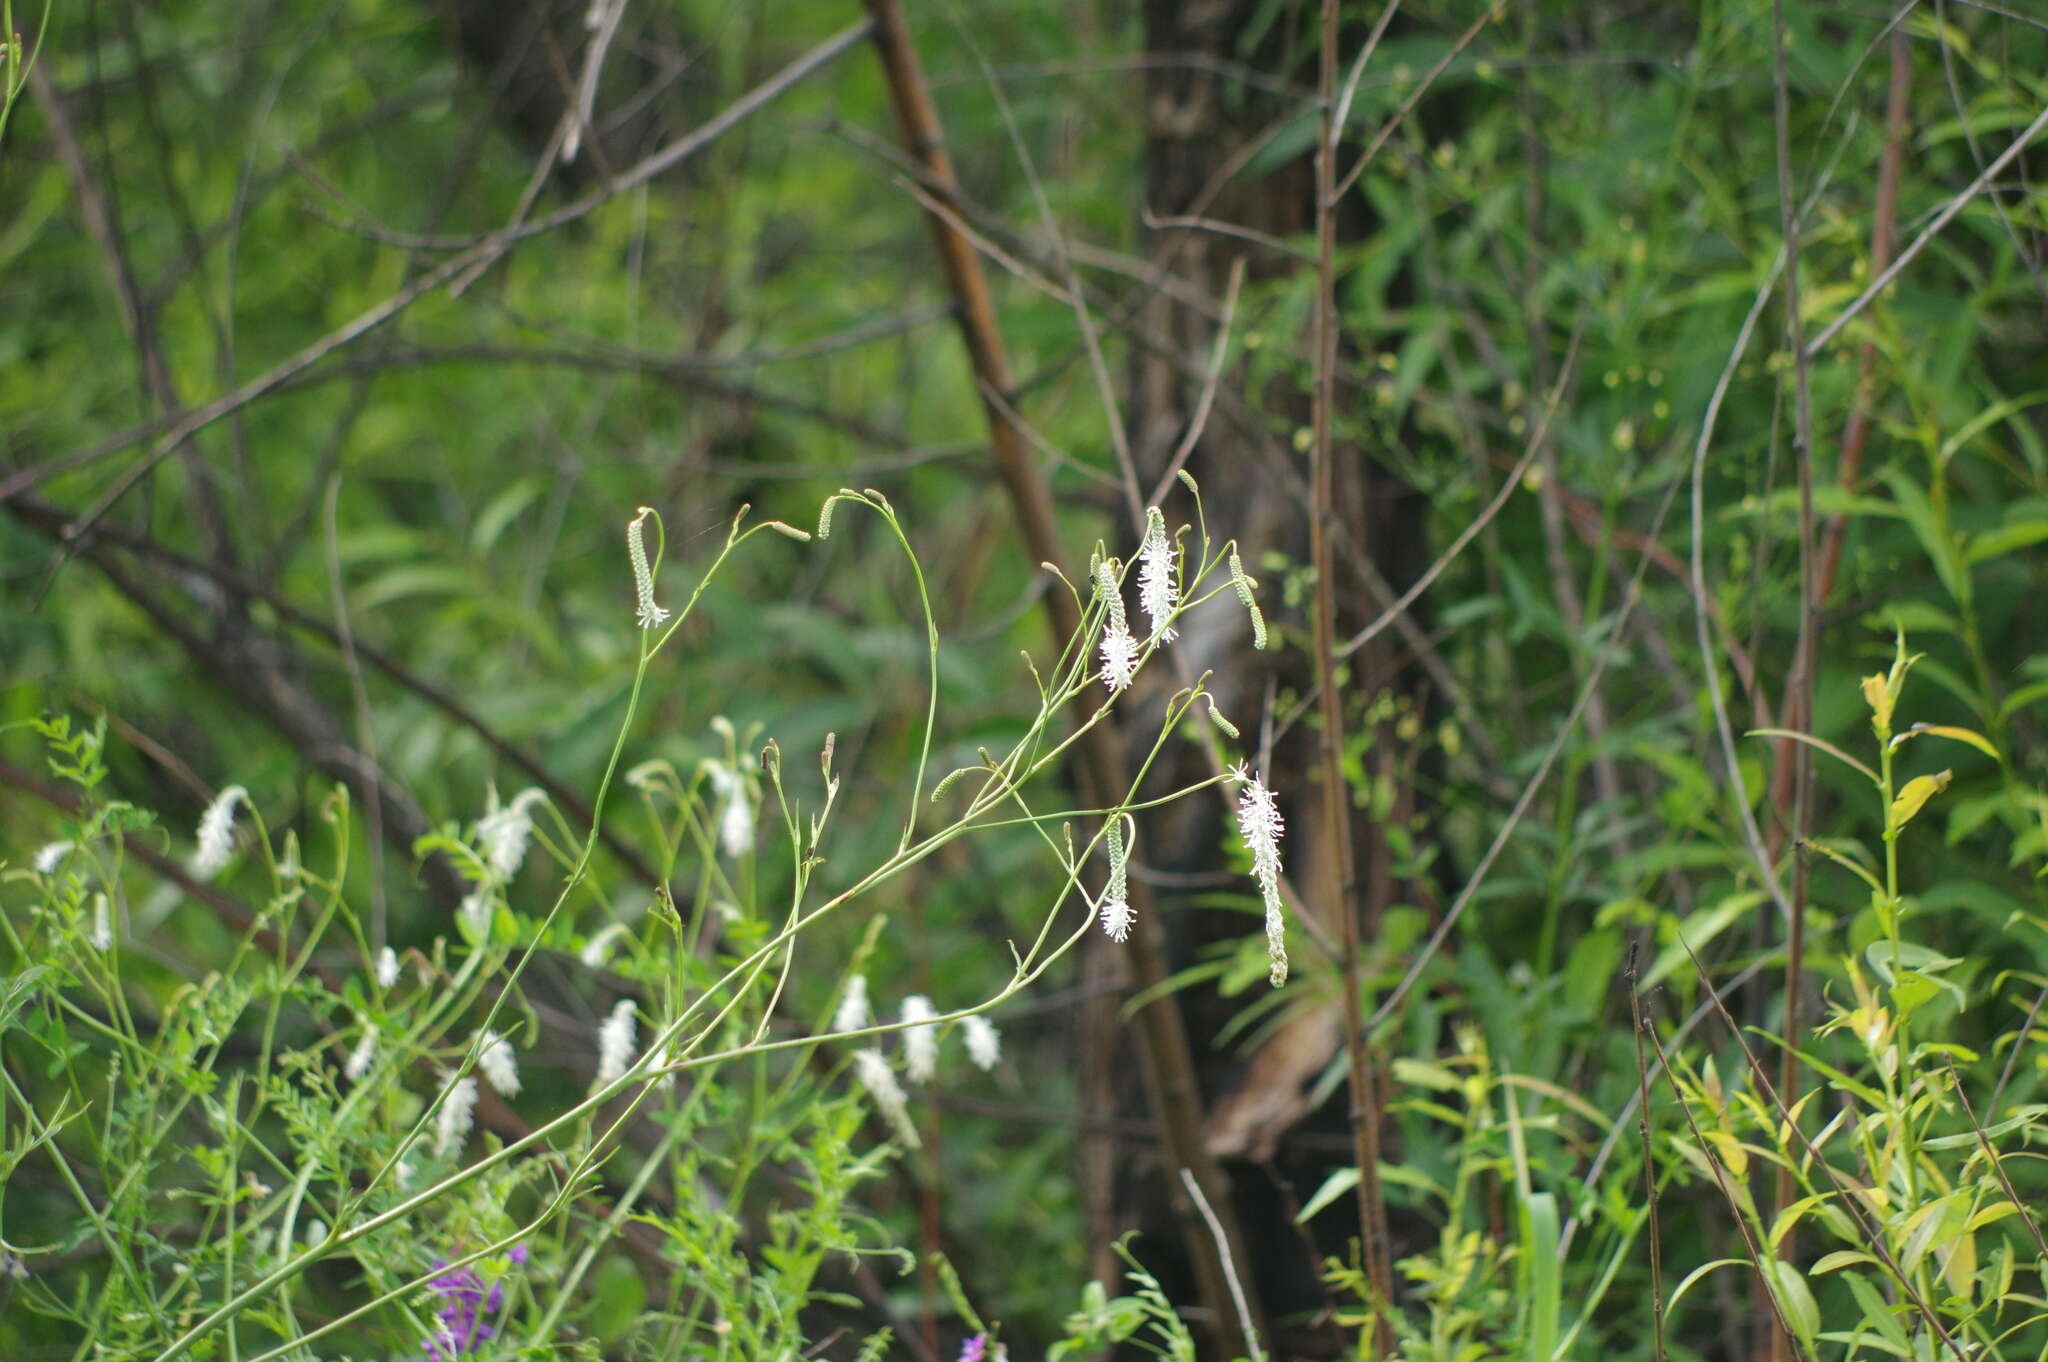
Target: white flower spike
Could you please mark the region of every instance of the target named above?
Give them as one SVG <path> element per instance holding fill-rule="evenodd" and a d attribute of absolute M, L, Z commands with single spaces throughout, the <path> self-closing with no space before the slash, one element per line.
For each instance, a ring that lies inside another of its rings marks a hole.
<path fill-rule="evenodd" d="M 636 624 L 643 629 L 657 627 L 668 619 L 670 612 L 656 604 L 653 598 L 654 585 L 652 572 L 643 542 L 643 523 L 653 512 L 652 507 L 640 506 L 629 523 L 627 533 L 629 554 L 636 594 Z"/>
<path fill-rule="evenodd" d="M 480 1092 L 475 1077 L 465 1076 L 454 1083 L 445 1097 L 436 1119 L 436 1153 L 443 1157 L 460 1152 L 472 1126 L 474 1109 Z"/>
<path fill-rule="evenodd" d="M 867 980 L 864 974 L 855 974 L 850 977 L 833 1019 L 832 1027 L 835 1034 L 862 1030 L 869 1025 L 870 1011 Z"/>
<path fill-rule="evenodd" d="M 721 762 L 713 761 L 708 764 L 708 775 L 715 796 L 724 802 L 719 821 L 719 839 L 721 847 L 728 857 L 736 859 L 752 851 L 755 844 L 755 811 L 744 781 L 736 771 Z"/>
<path fill-rule="evenodd" d="M 1105 931 L 1112 940 L 1121 943 L 1127 939 L 1136 916 L 1128 903 L 1127 869 L 1128 853 L 1122 834 L 1122 819 L 1120 815 L 1111 820 L 1104 833 L 1104 841 L 1109 861 L 1109 871 L 1101 902 L 1101 917 Z"/>
<path fill-rule="evenodd" d="M 515 1054 L 509 1042 L 492 1029 L 483 1033 L 477 1064 L 494 1090 L 504 1098 L 516 1097 L 522 1088 L 517 1072 Z"/>
<path fill-rule="evenodd" d="M 635 1004 L 631 998 L 621 998 L 599 1029 L 599 1068 L 596 1086 L 606 1087 L 624 1075 L 633 1061 L 636 1042 Z"/>
<path fill-rule="evenodd" d="M 880 1111 L 909 1147 L 919 1147 L 921 1142 L 909 1115 L 906 1095 L 882 1052 L 873 1048 L 856 1051 L 853 1058 L 857 1075 Z"/>
<path fill-rule="evenodd" d="M 936 1075 L 938 1038 L 936 1027 L 929 1022 L 937 1015 L 929 999 L 923 995 L 910 995 L 902 1002 L 900 1018 L 905 1025 L 903 1039 L 906 1067 L 912 1081 L 919 1084 L 929 1083 Z"/>
<path fill-rule="evenodd" d="M 204 812 L 197 829 L 197 849 L 189 867 L 192 877 L 199 880 L 209 880 L 225 866 L 233 850 L 233 817 L 237 803 L 247 798 L 247 790 L 235 784 L 222 791 Z"/>
<path fill-rule="evenodd" d="M 990 1071 L 1000 1060 L 1000 1033 L 996 1027 L 982 1015 L 976 1014 L 966 1018 L 963 1023 L 964 1037 L 971 1061 L 982 1071 Z"/>
<path fill-rule="evenodd" d="M 368 1073 L 376 1055 L 379 1030 L 373 1025 L 366 1024 L 362 1035 L 347 1057 L 343 1067 L 343 1074 L 352 1083 L 360 1082 Z"/>
<path fill-rule="evenodd" d="M 375 978 L 380 988 L 389 990 L 396 986 L 400 975 L 400 963 L 396 953 L 390 946 L 385 946 L 378 953 L 375 963 Z"/>
<path fill-rule="evenodd" d="M 486 861 L 500 879 L 508 881 L 515 875 L 523 862 L 534 826 L 531 809 L 546 800 L 546 794 L 538 788 L 528 788 L 515 797 L 506 807 L 489 812 L 477 825 L 477 839 Z"/>
<path fill-rule="evenodd" d="M 1151 634 L 1164 644 L 1174 641 L 1178 633 L 1167 624 L 1179 602 L 1176 553 L 1166 531 L 1163 515 L 1157 507 L 1147 509 L 1147 527 L 1139 558 L 1140 605 L 1151 624 Z"/>
<path fill-rule="evenodd" d="M 1114 559 L 1103 559 L 1097 563 L 1095 571 L 1096 584 L 1107 605 L 1107 616 L 1099 646 L 1104 683 L 1113 695 L 1119 693 L 1130 685 L 1138 665 L 1140 646 L 1130 631 L 1117 577 L 1120 564 Z"/>
<path fill-rule="evenodd" d="M 1274 797 L 1259 778 L 1240 764 L 1230 775 L 1243 783 L 1238 808 L 1239 830 L 1252 855 L 1254 871 L 1265 908 L 1265 925 L 1268 939 L 1271 985 L 1277 988 L 1286 981 L 1288 970 L 1284 922 L 1278 888 L 1280 868 L 1279 841 L 1284 832 L 1284 822 Z"/>

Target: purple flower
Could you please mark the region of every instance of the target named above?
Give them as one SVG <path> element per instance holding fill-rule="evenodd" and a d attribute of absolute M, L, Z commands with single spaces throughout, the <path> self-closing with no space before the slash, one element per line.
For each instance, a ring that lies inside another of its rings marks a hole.
<path fill-rule="evenodd" d="M 958 1356 L 958 1362 L 982 1362 L 985 1357 L 988 1339 L 986 1333 L 979 1333 L 966 1340 Z"/>
<path fill-rule="evenodd" d="M 497 1314 L 505 1302 L 503 1281 L 485 1282 L 472 1266 L 442 1273 L 429 1282 L 429 1290 L 440 1298 L 434 1335 L 424 1342 L 427 1362 L 450 1362 L 464 1354 L 476 1352 L 496 1332 L 486 1318 Z M 507 1255 L 512 1264 L 524 1264 L 528 1255 L 525 1245 L 515 1245 Z M 447 1259 L 439 1259 L 436 1268 L 446 1268 Z"/>

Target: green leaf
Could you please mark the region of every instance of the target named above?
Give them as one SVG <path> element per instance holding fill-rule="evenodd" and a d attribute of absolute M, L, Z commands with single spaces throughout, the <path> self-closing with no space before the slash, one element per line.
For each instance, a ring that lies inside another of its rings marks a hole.
<path fill-rule="evenodd" d="M 1878 774 L 1868 766 L 1832 744 L 1814 736 L 1792 730 L 1777 728 L 1762 728 L 1746 731 L 1745 737 L 1767 737 L 1795 741 L 1811 746 L 1850 766 L 1862 774 L 1874 785 L 1882 783 Z"/>
<path fill-rule="evenodd" d="M 488 502 L 476 518 L 471 531 L 470 540 L 472 549 L 479 553 L 487 552 L 511 522 L 540 496 L 542 488 L 540 481 L 531 475 L 516 479 Z"/>
<path fill-rule="evenodd" d="M 1294 1223 L 1298 1225 L 1305 1224 L 1318 1213 L 1355 1188 L 1360 1180 L 1360 1171 L 1356 1166 L 1336 1169 L 1324 1181 L 1305 1203 L 1295 1217 Z"/>
<path fill-rule="evenodd" d="M 1916 777 L 1908 781 L 1891 805 L 1891 822 L 1894 830 L 1903 828 L 1935 794 L 1946 788 L 1952 778 L 1952 772 L 1945 770 L 1934 775 Z"/>
<path fill-rule="evenodd" d="M 1958 547 L 1946 531 L 1944 519 L 1921 488 L 1901 470 L 1894 469 L 1886 478 L 1907 521 L 1951 598 L 1967 610 L 1972 600 L 1972 584 Z"/>
<path fill-rule="evenodd" d="M 1863 1312 L 1864 1321 L 1882 1337 L 1896 1355 L 1904 1357 L 1914 1356 L 1906 1333 L 1893 1309 L 1884 1301 L 1871 1281 L 1863 1275 L 1851 1273 L 1840 1279 L 1847 1283 Z"/>
<path fill-rule="evenodd" d="M 1666 1306 L 1668 1312 L 1675 1312 L 1677 1306 L 1688 1290 L 1698 1281 L 1712 1271 L 1726 1267 L 1742 1267 L 1748 1265 L 1748 1260 L 1740 1258 L 1723 1258 L 1710 1261 L 1696 1268 L 1683 1279 L 1674 1290 Z"/>
<path fill-rule="evenodd" d="M 1891 744 L 1894 749 L 1910 738 L 1923 735 L 1940 737 L 1970 745 L 1995 760 L 1999 758 L 1998 750 L 1990 741 L 1972 730 L 1951 726 L 1916 723 L 1907 730 L 1893 738 Z"/>
<path fill-rule="evenodd" d="M 1817 1304 L 1804 1277 L 1793 1263 L 1777 1258 L 1767 1259 L 1775 1281 L 1777 1298 L 1789 1324 L 1797 1336 L 1811 1348 L 1812 1341 L 1819 1328 L 1820 1320 Z"/>
<path fill-rule="evenodd" d="M 1879 1265 L 1876 1259 L 1869 1254 L 1853 1250 L 1838 1250 L 1825 1255 L 1815 1262 L 1811 1269 L 1811 1275 L 1823 1275 L 1854 1263 L 1868 1264 L 1874 1267 Z"/>
<path fill-rule="evenodd" d="M 1536 1192 L 1525 1197 L 1522 1220 L 1529 1319 L 1524 1351 L 1525 1362 L 1552 1362 L 1562 1305 L 1561 1264 L 1559 1252 L 1559 1220 L 1554 1193 Z"/>
<path fill-rule="evenodd" d="M 2048 540 L 2048 520 L 2032 520 L 2006 525 L 1977 534 L 1970 539 L 1967 551 L 1967 561 L 1974 565 Z"/>
<path fill-rule="evenodd" d="M 1695 952 L 1701 950 L 1731 924 L 1743 918 L 1766 899 L 1765 891 L 1758 890 L 1737 893 L 1693 914 L 1676 928 L 1683 938 L 1662 949 L 1643 978 L 1641 988 L 1647 989 L 1662 980 L 1682 964 L 1689 964 L 1687 945 Z"/>

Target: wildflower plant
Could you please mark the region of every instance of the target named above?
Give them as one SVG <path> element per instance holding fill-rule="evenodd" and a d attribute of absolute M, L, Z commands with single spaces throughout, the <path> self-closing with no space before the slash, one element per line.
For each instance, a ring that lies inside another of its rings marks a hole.
<path fill-rule="evenodd" d="M 635 660 L 625 711 L 591 806 L 634 805 L 651 882 L 639 888 L 598 853 L 606 820 L 582 827 L 537 787 L 437 828 L 414 848 L 451 866 L 462 890 L 432 942 L 398 951 L 350 879 L 357 822 L 345 788 L 319 800 L 316 824 L 272 837 L 259 784 L 230 786 L 201 816 L 188 875 L 232 929 L 221 954 L 187 976 L 126 940 L 154 871 L 130 853 L 165 840 L 147 813 L 106 796 L 105 726 L 41 721 L 51 770 L 74 789 L 78 812 L 4 878 L 6 967 L 0 1187 L 30 1163 L 66 1191 L 76 1216 L 66 1228 L 8 1213 L 21 1198 L 0 1192 L 0 1251 L 24 1268 L 12 1299 L 39 1318 L 122 1357 L 275 1359 L 336 1355 L 454 1358 L 552 1355 L 568 1343 L 675 1355 L 792 1356 L 807 1347 L 807 1311 L 842 1285 L 844 1265 L 897 1251 L 859 1204 L 862 1185 L 920 1151 L 919 1110 L 928 1084 L 976 1081 L 1001 1055 L 991 1012 L 1038 981 L 1109 917 L 1099 866 L 1120 876 L 1146 809 L 1134 792 L 1182 722 L 1229 733 L 1199 680 L 1174 692 L 1117 808 L 1067 808 L 1051 775 L 1172 635 L 1178 614 L 1239 583 L 1202 527 L 1174 538 L 1154 511 L 1133 560 L 1149 631 L 1140 640 L 1123 608 L 1124 562 L 1098 551 L 1082 634 L 1030 669 L 1040 707 L 1006 750 L 936 773 L 940 647 L 926 584 L 908 535 L 880 492 L 843 490 L 827 502 L 817 537 L 829 533 L 833 506 L 877 516 L 908 568 L 923 629 L 926 693 L 889 850 L 824 882 L 841 777 L 829 739 L 810 773 L 790 772 L 773 736 L 717 721 L 714 748 L 696 760 L 625 760 L 658 660 L 694 618 L 707 583 L 764 530 L 807 541 L 804 531 L 736 516 L 689 591 L 663 587 L 661 516 L 643 507 L 626 524 Z M 1001 830 L 1028 839 L 1053 870 L 1039 923 L 1011 945 L 1009 981 L 981 997 L 938 984 L 916 993 L 872 973 L 882 906 L 907 875 L 962 838 Z M 867 916 L 870 928 L 852 967 L 811 946 L 824 923 Z M 541 973 L 575 988 L 580 1016 L 536 1005 Z M 791 867 L 785 884 L 754 873 L 771 852 Z M 146 1018 L 130 1000 L 162 999 Z M 540 899 L 543 860 L 556 886 Z"/>

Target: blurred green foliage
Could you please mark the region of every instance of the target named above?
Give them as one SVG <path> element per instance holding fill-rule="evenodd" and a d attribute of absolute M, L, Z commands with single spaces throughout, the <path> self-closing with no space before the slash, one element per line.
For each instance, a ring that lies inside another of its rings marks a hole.
<path fill-rule="evenodd" d="M 416 688 L 136 541 L 234 572 L 447 694 L 577 792 L 597 788 L 637 664 L 619 529 L 641 503 L 665 513 L 671 582 L 702 568 L 741 502 L 802 527 L 839 486 L 883 488 L 918 537 L 945 643 L 937 771 L 1014 740 L 1037 702 L 1017 650 L 1044 647 L 1032 573 L 981 456 L 982 411 L 900 159 L 873 55 L 859 46 L 679 167 L 519 246 L 458 292 L 442 287 L 199 432 L 73 546 L 52 535 L 132 471 L 169 416 L 238 389 L 492 232 L 575 201 L 853 20 L 858 7 L 673 3 L 630 12 L 597 107 L 618 117 L 573 165 L 535 176 L 548 139 L 518 116 L 530 70 L 482 63 L 450 13 L 415 3 L 125 4 L 55 7 L 38 62 L 56 95 L 14 103 L 0 160 L 0 479 L 101 449 L 0 510 L 0 760 L 45 781 L 41 715 L 111 716 L 105 790 L 160 817 L 132 834 L 176 859 L 212 789 L 245 784 L 277 833 L 312 838 L 333 774 L 256 710 L 243 684 L 312 702 L 440 828 L 466 824 L 531 780 Z M 1393 127 L 1347 201 L 1339 439 L 1408 486 L 1439 548 L 1480 515 L 1539 427 L 1552 446 L 1425 598 L 1428 635 L 1460 692 L 1427 696 L 1402 751 L 1418 810 L 1397 832 L 1418 867 L 1370 959 L 1375 999 L 1392 987 L 1490 844 L 1606 649 L 1599 702 L 1385 1035 L 1416 1352 L 1647 1356 L 1640 1150 L 1629 1130 L 1591 1163 L 1639 1080 L 1618 977 L 1633 948 L 1666 1034 L 1706 998 L 1686 947 L 1727 978 L 1742 1020 L 1804 1042 L 1777 1010 L 1784 936 L 1740 816 L 1784 833 L 1771 744 L 1741 734 L 1780 723 L 1799 620 L 1794 368 L 1776 301 L 1734 367 L 1691 513 L 1694 443 L 1740 326 L 1780 258 L 1771 4 L 1490 6 L 1454 0 L 1406 7 L 1359 81 L 1350 154 Z M 1812 361 L 1815 507 L 1844 524 L 1841 567 L 1821 610 L 1813 733 L 1864 753 L 1863 676 L 1889 665 L 1898 628 L 1919 652 L 1913 718 L 1981 732 L 1995 751 L 1904 749 L 1902 778 L 1953 769 L 1900 872 L 1914 940 L 1950 962 L 1914 1025 L 1949 1042 L 1984 1125 L 2032 1110 L 2045 1084 L 2028 1010 L 2048 970 L 2042 711 L 2048 696 L 2048 313 L 2039 149 L 2017 159 Z M 976 227 L 997 251 L 996 299 L 1072 546 L 1125 540 L 1106 417 L 1083 353 L 1038 191 L 1106 321 L 1144 286 L 1144 195 L 1143 16 L 1126 6 L 912 7 Z M 823 880 L 893 847 L 902 791 L 886 782 L 916 748 L 924 656 L 911 580 L 874 521 L 853 517 L 824 544 L 750 543 L 658 668 L 626 751 L 687 769 L 727 754 L 710 720 L 772 735 L 792 763 L 838 734 L 845 847 Z M 943 1239 L 976 1301 L 1035 1339 L 1057 1337 L 1088 1264 L 1068 1126 L 1007 1118 L 1075 1110 L 1073 976 L 1010 1016 L 1001 1101 L 943 1112 Z M 1784 31 L 1805 335 L 1848 308 L 1871 281 L 1892 58 L 1885 11 L 1790 3 Z M 1907 9 L 1895 240 L 1905 246 L 2048 106 L 2048 28 L 2022 10 L 1956 3 Z M 1000 988 L 1008 953 L 1054 889 L 1021 829 L 965 845 L 896 888 L 871 969 L 903 991 Z M 1660 1098 L 1667 1279 L 1744 1250 L 1699 1147 L 1764 1138 L 1772 1113 L 1712 1095 L 1744 1067 L 1713 1016 L 1680 1040 L 1686 1091 L 1727 1111 L 1699 1141 Z M 1853 1011 L 1887 924 L 1846 861 L 1883 843 L 1884 816 L 1850 768 L 1818 762 L 1809 987 Z M 1286 253 L 1253 243 L 1226 383 L 1260 433 L 1298 452 L 1311 275 Z M 1278 185 L 1315 137 L 1307 11 L 1250 4 L 1235 60 L 1298 97 L 1239 178 Z M 358 799 L 349 872 L 401 948 L 452 934 L 403 845 L 380 847 Z M 1309 575 L 1282 545 L 1248 545 L 1282 648 L 1305 648 Z M 0 793 L 0 855 L 16 870 L 59 831 L 58 815 L 19 782 Z M 1711 1309 L 1701 1284 L 1672 1317 L 1690 1355 L 1748 1348 L 1735 1289 Z M 1309 967 L 1278 1001 L 1250 989 L 1230 1046 L 1327 997 L 1332 970 Z M 0 1234 L 18 1249 L 70 1210 L 29 1162 Z M 152 930 L 194 972 L 224 947 L 218 926 L 173 899 Z M 894 1242 L 921 1243 L 910 1190 L 865 1188 Z M 185 645 L 95 567 L 103 550 L 189 632 Z M 1583 1226 L 1558 1279 L 1532 1280 L 1559 1213 Z M 1841 1275 L 1819 1273 L 1816 1310 L 1876 1315 Z M 1186 977 L 1245 990 L 1261 962 L 1235 954 Z M 1846 1072 L 1882 1061 L 1841 1028 L 1816 1045 Z M 1705 684 L 1711 666 L 1728 698 L 1737 764 L 1725 761 Z M 1351 753 L 1360 801 L 1387 809 L 1377 751 Z M 1121 381 L 1145 349 L 1106 324 L 1109 373 Z M 1146 1316 L 1098 1292 L 1089 1337 Z M 1848 426 L 1869 416 L 1860 471 L 1836 485 Z M 563 70 L 574 74 L 580 14 L 554 14 Z M 1927 1054 L 1905 1057 L 1931 1101 L 1948 1071 Z M 823 976 L 795 981 L 800 1016 L 829 1004 Z M 639 848 L 638 807 L 619 795 L 607 813 Z M 753 891 L 770 901 L 791 872 L 763 859 Z M 621 1311 L 632 1279 L 596 1277 L 590 1290 Z M 1856 1348 L 1927 1355 L 1875 1326 Z M 49 1343 L 0 1318 L 0 1352 Z M 860 930 L 848 923 L 820 946 L 846 959 Z M 931 1293 L 909 1277 L 893 1286 L 912 1313 Z M 1379 7 L 1344 6 L 1358 37 Z M 1252 105 L 1226 73 L 1215 98 Z"/>

